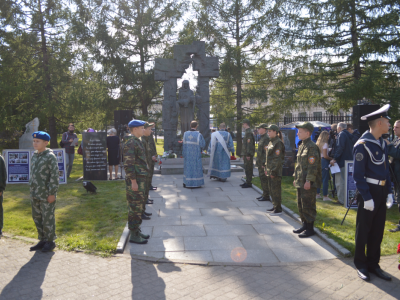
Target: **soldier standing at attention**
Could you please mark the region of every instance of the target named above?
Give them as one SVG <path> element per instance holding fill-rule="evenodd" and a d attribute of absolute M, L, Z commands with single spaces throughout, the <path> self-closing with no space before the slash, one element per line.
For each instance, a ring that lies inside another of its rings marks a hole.
<path fill-rule="evenodd" d="M 3 223 L 3 217 L 4 219 L 3 212 L 3 194 L 6 187 L 7 175 L 5 164 L 3 157 L 0 154 L 0 235 L 2 235 Z"/>
<path fill-rule="evenodd" d="M 151 134 L 151 127 L 154 123 L 145 123 L 144 126 L 144 135 L 141 137 L 142 143 L 144 147 L 146 157 L 146 161 L 149 168 L 150 169 L 153 162 L 154 157 L 152 154 L 150 147 L 150 140 L 149 138 Z M 149 193 L 152 176 L 152 173 L 149 169 L 149 172 L 146 181 L 145 202 L 143 203 L 142 220 L 149 220 L 152 213 L 149 213 L 145 211 L 145 205 L 148 204 L 152 204 L 153 200 L 149 199 Z"/>
<path fill-rule="evenodd" d="M 361 117 L 361 120 L 366 120 L 370 128 L 369 132 L 365 132 L 355 145 L 353 149 L 353 176 L 357 189 L 361 196 L 357 197 L 357 202 L 358 208 L 356 222 L 355 247 L 354 262 L 358 275 L 362 280 L 366 281 L 370 280 L 369 272 L 373 273 L 380 278 L 385 280 L 390 281 L 391 277 L 384 273 L 379 265 L 381 248 L 380 248 L 383 237 L 386 218 L 386 209 L 393 205 L 393 197 L 390 176 L 388 154 L 388 148 L 385 141 L 382 138 L 382 134 L 388 133 L 390 125 L 387 112 L 391 105 L 387 104 L 380 109 L 367 115 Z"/>
<path fill-rule="evenodd" d="M 30 196 L 32 208 L 32 216 L 38 232 L 39 243 L 29 249 L 32 251 L 40 250 L 44 252 L 52 251 L 56 246 L 54 241 L 57 237 L 55 231 L 55 212 L 56 196 L 59 185 L 59 173 L 57 159 L 52 150 L 46 148 L 50 139 L 50 135 L 42 131 L 37 131 L 32 134 L 33 138 L 33 148 L 36 150 L 31 160 L 31 174 L 29 182 L 30 188 Z"/>
<path fill-rule="evenodd" d="M 243 129 L 245 129 L 245 133 L 242 144 L 242 154 L 244 161 L 244 166 L 246 178 L 246 183 L 239 185 L 243 188 L 248 188 L 252 187 L 253 165 L 253 159 L 255 152 L 255 141 L 253 133 L 250 127 L 250 122 L 248 119 L 244 119 L 242 122 Z"/>
<path fill-rule="evenodd" d="M 147 121 L 153 125 L 151 125 L 150 134 L 148 138 L 147 138 L 149 143 L 149 147 L 151 154 L 152 158 L 151 163 L 149 166 L 149 170 L 151 174 L 151 178 L 149 190 L 155 190 L 158 188 L 152 186 L 152 180 L 154 173 L 154 166 L 157 160 L 157 153 L 156 146 L 153 134 L 153 129 L 155 128 L 155 124 L 154 119 L 150 119 Z"/>
<path fill-rule="evenodd" d="M 147 243 L 150 236 L 141 233 L 140 226 L 142 222 L 142 209 L 145 202 L 146 182 L 148 174 L 148 169 L 144 147 L 140 139 L 144 133 L 144 126 L 145 122 L 140 120 L 131 120 L 128 125 L 130 133 L 134 136 L 126 142 L 124 146 L 124 164 L 126 187 L 126 193 L 128 205 L 128 227 L 130 231 L 130 243 L 144 244 Z"/>
<path fill-rule="evenodd" d="M 297 164 L 295 169 L 293 186 L 297 189 L 297 197 L 299 214 L 302 221 L 302 227 L 292 231 L 295 233 L 300 234 L 299 237 L 304 238 L 311 236 L 315 234 L 313 227 L 314 222 L 316 218 L 316 199 L 317 189 L 321 184 L 322 175 L 321 160 L 321 156 L 319 148 L 311 139 L 311 135 L 314 129 L 313 124 L 306 122 L 301 125 L 297 125 L 298 131 L 298 136 L 302 143 L 298 151 L 297 160 Z"/>
<path fill-rule="evenodd" d="M 268 184 L 273 204 L 273 208 L 266 211 L 271 214 L 269 216 L 276 216 L 282 214 L 281 197 L 281 190 L 282 170 L 284 159 L 285 151 L 285 147 L 281 139 L 282 137 L 279 130 L 279 126 L 272 124 L 268 129 L 268 133 L 270 140 L 267 150 L 266 157 L 266 165 L 265 174 L 268 180 Z"/>
<path fill-rule="evenodd" d="M 270 139 L 266 132 L 267 132 L 268 124 L 261 124 L 257 127 L 258 129 L 258 133 L 261 135 L 258 145 L 256 163 L 259 172 L 259 176 L 263 192 L 261 197 L 255 198 L 259 201 L 270 201 L 270 193 L 268 185 L 268 180 L 265 174 L 266 151 L 267 150 Z"/>

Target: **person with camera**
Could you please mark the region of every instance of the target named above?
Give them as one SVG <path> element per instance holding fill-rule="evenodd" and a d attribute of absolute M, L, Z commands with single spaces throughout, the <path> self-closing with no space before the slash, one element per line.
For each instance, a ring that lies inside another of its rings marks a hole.
<path fill-rule="evenodd" d="M 395 191 L 395 195 L 400 213 L 400 188 L 399 184 L 400 180 L 400 120 L 397 120 L 394 124 L 393 131 L 397 138 L 393 142 L 388 145 L 388 154 L 390 157 L 390 166 L 393 178 Z M 400 232 L 400 219 L 399 222 L 394 229 L 388 230 L 391 232 Z"/>
<path fill-rule="evenodd" d="M 335 182 L 337 193 L 338 201 L 342 204 L 344 204 L 345 193 L 344 186 L 344 180 L 345 166 L 344 165 L 346 160 L 352 160 L 353 145 L 354 145 L 351 134 L 347 130 L 347 124 L 342 122 L 338 123 L 337 131 L 338 133 L 335 150 L 333 156 L 333 158 L 330 163 L 333 167 L 335 163 L 337 163 L 341 171 L 335 174 Z"/>
<path fill-rule="evenodd" d="M 69 178 L 71 173 L 74 160 L 75 152 L 75 146 L 71 146 L 74 140 L 78 138 L 76 134 L 74 132 L 75 128 L 74 123 L 69 123 L 68 130 L 68 131 L 63 133 L 62 138 L 62 147 L 65 148 L 66 158 L 67 178 Z"/>

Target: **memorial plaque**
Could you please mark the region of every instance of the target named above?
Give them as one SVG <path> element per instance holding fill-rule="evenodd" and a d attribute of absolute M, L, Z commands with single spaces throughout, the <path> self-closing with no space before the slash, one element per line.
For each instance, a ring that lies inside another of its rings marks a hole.
<path fill-rule="evenodd" d="M 106 140 L 107 136 L 106 132 L 84 132 L 82 135 L 83 162 L 84 176 L 84 180 L 107 180 L 107 145 Z"/>
<path fill-rule="evenodd" d="M 296 136 L 296 131 L 292 129 L 281 129 L 282 136 L 285 147 L 285 154 L 283 167 L 282 174 L 284 176 L 292 176 L 294 172 L 294 168 L 296 160 L 296 142 L 295 144 Z"/>

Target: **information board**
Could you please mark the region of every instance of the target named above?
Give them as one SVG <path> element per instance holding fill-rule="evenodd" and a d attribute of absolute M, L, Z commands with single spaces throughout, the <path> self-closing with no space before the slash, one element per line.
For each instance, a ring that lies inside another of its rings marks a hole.
<path fill-rule="evenodd" d="M 31 159 L 35 151 L 31 149 L 4 149 L 3 152 L 3 158 L 4 156 L 7 172 L 7 184 L 12 184 L 29 183 L 30 175 L 30 169 Z M 67 183 L 65 171 L 65 149 L 61 148 L 53 149 L 53 153 L 56 155 L 58 164 L 59 174 L 59 184 L 65 184 Z"/>
<path fill-rule="evenodd" d="M 107 136 L 106 132 L 84 132 L 82 135 L 83 164 L 84 180 L 107 180 L 107 144 L 106 140 Z"/>
<path fill-rule="evenodd" d="M 353 175 L 353 162 L 352 160 L 349 160 L 345 161 L 345 179 L 344 177 L 345 185 L 345 198 L 344 205 L 347 209 L 349 207 L 351 202 L 353 201 L 351 208 L 357 208 L 357 200 L 353 200 L 355 196 L 356 190 L 356 183 L 354 182 Z"/>

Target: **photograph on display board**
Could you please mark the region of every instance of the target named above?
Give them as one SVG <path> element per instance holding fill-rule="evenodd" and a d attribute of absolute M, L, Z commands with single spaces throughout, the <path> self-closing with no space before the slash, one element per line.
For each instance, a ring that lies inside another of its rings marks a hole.
<path fill-rule="evenodd" d="M 7 165 L 8 183 L 29 183 L 29 150 L 23 151 L 25 150 L 11 150 L 4 153 L 7 155 Z"/>

